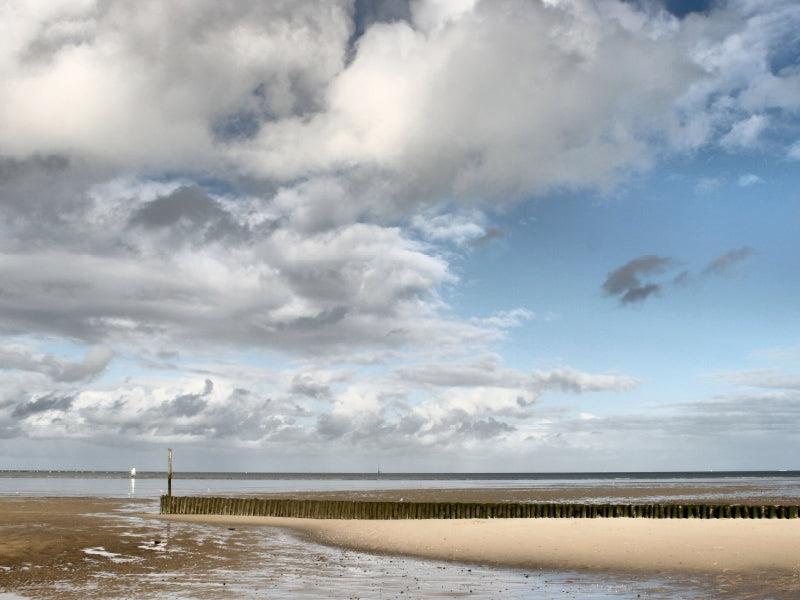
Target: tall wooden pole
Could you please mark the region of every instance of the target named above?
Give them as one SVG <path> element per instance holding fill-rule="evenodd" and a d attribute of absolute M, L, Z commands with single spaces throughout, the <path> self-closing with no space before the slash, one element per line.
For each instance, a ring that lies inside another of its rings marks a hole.
<path fill-rule="evenodd" d="M 168 450 L 168 496 L 171 496 L 172 482 L 172 450 L 170 447 Z"/>

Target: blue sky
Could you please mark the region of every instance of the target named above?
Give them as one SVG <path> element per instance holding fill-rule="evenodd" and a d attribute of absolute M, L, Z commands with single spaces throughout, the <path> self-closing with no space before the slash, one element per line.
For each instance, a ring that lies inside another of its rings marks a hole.
<path fill-rule="evenodd" d="M 346 471 L 511 471 L 792 469 L 800 447 L 800 345 L 798 315 L 800 242 L 800 9 L 794 1 L 434 0 L 268 4 L 110 5 L 68 0 L 43 4 L 11 1 L 0 10 L 12 33 L 4 38 L 0 76 L 0 457 L 2 468 L 160 469 L 171 446 L 179 470 Z"/>

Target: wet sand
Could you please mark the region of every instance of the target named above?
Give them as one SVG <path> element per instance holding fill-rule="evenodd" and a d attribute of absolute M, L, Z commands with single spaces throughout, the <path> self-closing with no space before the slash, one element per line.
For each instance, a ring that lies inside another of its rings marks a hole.
<path fill-rule="evenodd" d="M 422 557 L 463 563 L 506 566 L 535 572 L 543 570 L 617 575 L 630 577 L 699 578 L 716 592 L 696 598 L 800 598 L 800 520 L 707 520 L 579 519 L 379 521 L 348 521 L 206 516 L 164 516 L 155 514 L 157 508 L 152 501 L 69 498 L 0 498 L 0 591 L 19 591 L 27 597 L 86 597 L 86 590 L 102 583 L 93 597 L 144 597 L 156 590 L 169 594 L 188 580 L 200 585 L 213 586 L 195 597 L 216 597 L 226 584 L 224 572 L 258 571 L 270 554 L 253 550 L 278 527 L 331 547 L 366 551 L 385 555 Z M 308 556 L 296 556 L 300 578 L 311 577 Z M 498 492 L 480 492 L 464 501 L 498 501 Z M 404 489 L 404 497 L 415 500 L 432 494 L 442 500 L 441 490 L 426 490 L 415 495 Z M 193 530 L 192 521 L 205 524 Z M 304 545 L 294 551 L 302 554 Z"/>

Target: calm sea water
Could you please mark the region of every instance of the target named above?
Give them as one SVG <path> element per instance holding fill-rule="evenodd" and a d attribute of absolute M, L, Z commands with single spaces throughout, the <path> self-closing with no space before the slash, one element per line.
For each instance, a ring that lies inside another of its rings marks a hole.
<path fill-rule="evenodd" d="M 529 490 L 533 497 L 537 491 L 562 491 L 575 501 L 605 502 L 609 499 L 599 494 L 600 490 L 613 488 L 616 502 L 658 502 L 664 499 L 718 500 L 726 496 L 754 503 L 775 498 L 800 503 L 800 471 L 761 472 L 557 473 L 291 473 L 197 472 L 173 474 L 172 495 L 213 495 L 222 496 L 337 491 L 366 492 L 378 490 L 433 489 L 500 489 Z M 39 496 L 87 496 L 91 497 L 156 499 L 167 491 L 167 474 L 159 472 L 139 472 L 133 480 L 124 471 L 0 471 L 0 495 Z M 587 494 L 584 498 L 575 498 L 575 491 Z M 680 494 L 682 489 L 692 489 L 685 497 Z"/>
<path fill-rule="evenodd" d="M 234 543 L 246 546 L 248 559 L 216 570 L 173 574 L 182 584 L 169 589 L 169 597 L 180 599 L 239 597 L 310 600 L 316 598 L 500 598 L 541 600 L 567 597 L 588 600 L 608 599 L 631 600 L 639 598 L 696 600 L 731 596 L 717 595 L 714 581 L 700 577 L 633 577 L 509 569 L 371 554 L 325 547 L 283 530 L 267 528 L 238 528 L 234 531 L 212 525 L 170 523 L 174 535 L 179 527 L 192 535 L 221 545 Z M 614 487 L 617 501 L 624 501 L 626 492 L 636 501 L 680 498 L 681 490 L 692 488 L 692 498 L 727 496 L 754 502 L 779 497 L 800 502 L 800 472 L 541 474 L 479 474 L 175 473 L 172 484 L 174 495 L 250 495 L 299 492 L 469 488 L 529 490 L 533 498 L 538 490 L 561 490 L 574 498 L 576 489 L 586 493 L 585 501 L 603 501 L 602 490 Z M 166 473 L 140 472 L 134 480 L 125 472 L 84 472 L 0 471 L 0 496 L 39 497 L 81 496 L 146 500 L 147 510 L 158 511 L 158 497 L 166 492 Z M 123 535 L 154 536 L 164 523 L 137 516 L 143 505 L 139 502 L 130 504 L 129 525 Z M 127 594 L 125 581 L 116 581 L 117 588 L 104 597 L 96 590 L 74 590 L 76 599 L 91 591 L 97 599 Z M 18 600 L 26 597 L 4 592 L 0 572 L 0 600 Z M 223 581 L 236 583 L 217 595 Z M 92 549 L 92 560 L 102 560 L 101 551 Z M 139 588 L 137 597 L 150 597 Z M 162 589 L 151 597 L 160 597 Z M 166 576 L 158 572 L 159 581 Z"/>

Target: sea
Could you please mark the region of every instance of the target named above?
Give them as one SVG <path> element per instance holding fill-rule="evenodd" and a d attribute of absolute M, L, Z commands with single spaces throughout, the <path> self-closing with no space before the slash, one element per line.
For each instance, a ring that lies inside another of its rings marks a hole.
<path fill-rule="evenodd" d="M 589 503 L 603 503 L 613 499 L 602 494 L 602 490 L 613 489 L 615 502 L 709 501 L 726 501 L 755 504 L 769 503 L 776 499 L 784 503 L 800 503 L 800 471 L 722 471 L 718 472 L 614 472 L 592 473 L 271 473 L 245 472 L 174 472 L 172 478 L 172 495 L 223 496 L 342 491 L 357 494 L 380 490 L 428 489 L 529 490 L 533 499 L 541 491 L 553 492 L 563 491 L 565 500 Z M 166 472 L 138 471 L 133 479 L 126 471 L 0 470 L 0 496 L 133 498 L 156 499 L 167 493 L 168 477 Z M 576 498 L 575 491 L 586 494 Z M 691 490 L 682 495 L 679 490 Z"/>
<path fill-rule="evenodd" d="M 497 598 L 542 600 L 555 598 L 602 599 L 694 599 L 731 598 L 717 590 L 719 582 L 703 576 L 620 574 L 526 570 L 367 553 L 323 546 L 301 535 L 283 529 L 259 528 L 235 532 L 219 526 L 193 523 L 171 523 L 174 538 L 179 538 L 177 528 L 215 544 L 244 544 L 251 559 L 213 572 L 172 574 L 183 584 L 169 589 L 169 597 L 182 600 L 216 598 L 332 599 L 399 598 Z M 377 491 L 432 490 L 528 490 L 532 499 L 540 492 L 564 493 L 564 498 L 576 502 L 609 502 L 605 490 L 614 489 L 613 502 L 708 501 L 755 504 L 784 503 L 800 504 L 800 471 L 735 472 L 565 473 L 285 473 L 175 472 L 171 479 L 172 495 L 249 496 L 319 492 L 347 492 L 357 497 Z M 0 496 L 33 497 L 91 497 L 135 500 L 127 510 L 131 531 L 147 530 L 149 519 L 140 513 L 157 513 L 159 498 L 168 491 L 166 472 L 137 472 L 133 479 L 127 471 L 0 471 Z M 18 600 L 26 598 L 3 588 L 0 571 L 0 600 Z M 102 549 L 85 549 L 95 559 L 102 556 Z M 74 590 L 76 599 L 90 590 Z M 150 597 L 140 590 L 135 597 Z"/>

